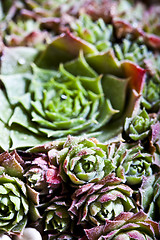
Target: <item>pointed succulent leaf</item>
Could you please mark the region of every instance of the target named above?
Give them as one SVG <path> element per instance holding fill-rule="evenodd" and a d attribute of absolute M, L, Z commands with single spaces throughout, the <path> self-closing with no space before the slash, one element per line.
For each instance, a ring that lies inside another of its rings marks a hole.
<path fill-rule="evenodd" d="M 143 177 L 143 181 L 141 186 L 139 189 L 140 199 L 140 203 L 142 207 L 142 208 L 148 215 L 152 220 L 159 221 L 160 213 L 160 177 L 159 173 L 148 177 Z"/>
<path fill-rule="evenodd" d="M 1 154 L 0 155 L 0 166 L 4 167 L 4 172 L 11 176 L 16 177 L 18 177 L 22 179 L 23 177 L 24 170 L 23 167 L 22 168 L 24 162 L 23 161 L 17 153 L 15 151 L 12 155 L 12 153 L 5 152 Z"/>

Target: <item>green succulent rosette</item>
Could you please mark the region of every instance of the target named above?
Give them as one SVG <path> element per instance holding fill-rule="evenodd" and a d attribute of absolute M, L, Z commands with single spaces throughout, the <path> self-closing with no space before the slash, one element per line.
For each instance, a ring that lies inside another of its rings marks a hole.
<path fill-rule="evenodd" d="M 129 186 L 122 184 L 122 180 L 114 176 L 114 173 L 104 178 L 100 181 L 96 183 L 90 183 L 82 186 L 75 191 L 72 196 L 72 204 L 69 210 L 78 217 L 78 224 L 84 225 L 88 224 L 92 226 L 95 225 L 95 226 L 104 225 L 107 220 L 112 220 L 123 212 L 127 212 L 131 211 L 135 212 L 139 211 L 132 197 L 133 191 Z"/>
<path fill-rule="evenodd" d="M 143 111 L 142 109 L 137 116 L 129 118 L 126 118 L 124 126 L 124 134 L 127 138 L 127 136 L 134 141 L 140 140 L 144 140 L 147 136 L 148 137 L 151 132 L 151 125 L 153 125 L 154 124 L 156 120 L 151 118 L 144 108 L 143 107 Z"/>
<path fill-rule="evenodd" d="M 46 197 L 51 197 L 51 196 L 55 190 L 59 187 L 62 182 L 62 180 L 59 175 L 59 171 L 58 168 L 50 163 L 47 154 L 41 153 L 33 154 L 31 153 L 21 152 L 22 157 L 25 156 L 25 165 L 24 176 L 27 183 L 30 187 L 38 192 L 39 192 L 41 200 L 48 198 Z"/>
<path fill-rule="evenodd" d="M 79 138 L 71 137 L 69 136 L 66 141 L 64 145 L 64 149 L 61 149 L 63 154 L 59 153 L 60 172 L 60 176 L 66 181 L 70 180 L 70 182 L 76 185 L 80 185 L 85 184 L 89 182 L 96 182 L 100 180 L 107 175 L 113 171 L 114 167 L 112 163 L 108 160 L 107 159 L 105 151 L 106 149 L 106 145 L 104 144 L 99 143 L 96 139 L 92 138 L 91 139 L 83 138 Z M 64 155 L 64 150 L 65 150 L 66 153 Z"/>
<path fill-rule="evenodd" d="M 0 231 L 5 232 L 7 232 L 13 234 L 18 234 L 22 233 L 28 221 L 28 219 L 32 219 L 32 221 L 35 221 L 40 217 L 36 208 L 36 206 L 38 203 L 38 193 L 36 192 L 32 189 L 25 185 L 26 184 L 19 179 L 15 177 L 12 177 L 6 174 L 1 174 L 3 175 L 0 175 L 0 208 Z"/>
<path fill-rule="evenodd" d="M 90 240 L 104 240 L 104 239 L 108 240 L 129 239 L 129 240 L 134 239 L 147 239 L 154 240 L 159 239 L 160 235 L 158 223 L 155 222 L 149 219 L 145 213 L 141 210 L 139 212 L 134 214 L 130 212 L 125 212 L 121 214 L 112 221 L 107 220 L 105 225 L 96 227 L 91 229 L 87 229 L 85 230 L 87 239 Z"/>
<path fill-rule="evenodd" d="M 144 147 L 139 143 L 135 144 L 129 144 L 121 142 L 117 142 L 119 143 L 112 143 L 108 145 L 107 154 L 108 159 L 113 162 L 113 163 L 116 167 L 115 172 L 116 172 L 116 176 L 120 178 L 129 185 L 134 185 L 139 184 L 142 182 L 143 176 L 149 176 L 153 174 L 152 165 L 155 159 L 154 160 L 154 155 L 151 154 L 146 152 L 145 151 Z"/>
<path fill-rule="evenodd" d="M 145 71 L 138 66 L 128 61 L 119 62 L 114 55 L 112 50 L 102 53 L 98 53 L 94 46 L 68 32 L 56 37 L 54 40 L 38 58 L 36 62 L 39 67 L 33 64 L 31 70 L 30 63 L 34 61 L 38 53 L 36 49 L 23 47 L 15 48 L 4 48 L 1 67 L 1 81 L 5 90 L 0 90 L 1 99 L 3 99 L 0 116 L 0 128 L 3 136 L 0 144 L 2 149 L 16 148 L 33 146 L 46 141 L 64 137 L 68 135 L 78 135 L 99 136 L 101 140 L 106 140 L 119 134 L 122 130 L 123 123 L 126 116 L 130 116 L 138 103 L 144 82 Z M 6 69 L 9 63 L 11 68 Z"/>
<path fill-rule="evenodd" d="M 53 198 L 48 205 L 48 206 L 44 211 L 43 217 L 44 225 L 45 226 L 44 229 L 45 231 L 49 231 L 56 236 L 57 234 L 62 233 L 71 228 L 71 217 L 68 211 L 68 205 L 64 198 L 60 196 Z"/>
<path fill-rule="evenodd" d="M 160 216 L 160 173 L 147 177 L 143 177 L 143 181 L 141 186 L 139 189 L 140 199 L 140 204 L 143 210 L 147 213 L 149 218 L 158 222 L 159 222 Z"/>

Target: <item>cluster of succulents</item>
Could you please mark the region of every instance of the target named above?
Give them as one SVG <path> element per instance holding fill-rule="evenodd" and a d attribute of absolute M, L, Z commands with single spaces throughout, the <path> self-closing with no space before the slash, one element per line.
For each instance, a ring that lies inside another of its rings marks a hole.
<path fill-rule="evenodd" d="M 33 240 L 123 240 L 141 239 L 156 240 L 160 239 L 160 52 L 160 5 L 156 2 L 151 4 L 146 2 L 123 0 L 57 0 L 13 0 L 1 0 L 0 5 L 0 240 Z"/>

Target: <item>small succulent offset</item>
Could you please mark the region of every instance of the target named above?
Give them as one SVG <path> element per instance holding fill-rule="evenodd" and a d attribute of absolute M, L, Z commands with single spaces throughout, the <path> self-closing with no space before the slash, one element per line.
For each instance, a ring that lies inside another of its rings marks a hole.
<path fill-rule="evenodd" d="M 0 177 L 0 213 L 1 211 L 0 218 L 0 230 L 6 232 L 14 234 L 17 234 L 22 233 L 27 223 L 29 218 L 35 221 L 40 217 L 37 210 L 36 209 L 36 205 L 38 205 L 38 193 L 32 189 L 19 179 L 15 177 L 12 177 L 6 174 L 2 174 Z"/>
<path fill-rule="evenodd" d="M 64 149 L 61 150 L 63 154 L 59 153 L 60 175 L 63 179 L 65 181 L 71 180 L 70 181 L 70 182 L 76 185 L 81 185 L 90 182 L 96 182 L 100 180 L 107 175 L 113 171 L 114 167 L 112 163 L 108 160 L 107 159 L 105 151 L 106 150 L 106 146 L 105 144 L 101 144 L 96 140 L 98 139 L 92 138 L 88 139 L 83 137 L 73 137 L 69 136 L 66 141 L 64 145 Z"/>
<path fill-rule="evenodd" d="M 56 197 L 56 195 L 49 203 L 45 210 L 44 211 L 43 217 L 44 225 L 44 229 L 45 231 L 49 231 L 53 234 L 58 235 L 56 234 L 62 233 L 69 229 L 71 229 L 71 217 L 68 211 L 68 207 L 69 207 L 64 197 L 60 196 Z"/>
<path fill-rule="evenodd" d="M 100 226 L 85 230 L 86 236 L 88 240 L 111 240 L 128 239 L 126 240 L 133 239 L 146 239 L 155 240 L 159 239 L 160 236 L 158 228 L 159 228 L 158 223 L 155 222 L 149 219 L 147 215 L 141 209 L 138 213 L 126 212 L 121 213 L 118 217 L 116 217 L 113 221 L 107 220 L 105 225 Z"/>
<path fill-rule="evenodd" d="M 116 166 L 115 170 L 116 174 L 116 176 L 120 178 L 129 185 L 133 185 L 140 184 L 142 181 L 143 176 L 148 176 L 152 175 L 152 164 L 154 161 L 154 157 L 152 154 L 145 152 L 144 147 L 139 143 L 129 144 L 121 142 L 116 142 L 118 143 L 112 143 L 108 145 L 107 154 L 108 159 L 113 162 L 114 166 Z"/>
<path fill-rule="evenodd" d="M 123 184 L 121 179 L 114 176 L 114 174 L 110 174 L 97 183 L 92 183 L 86 184 L 79 188 L 73 193 L 72 198 L 72 204 L 69 210 L 78 217 L 78 224 L 86 225 L 86 224 L 95 226 L 104 225 L 107 220 L 112 220 L 116 217 L 121 213 L 130 211 L 137 212 L 138 210 L 137 206 L 132 198 L 133 190 L 128 186 Z"/>
<path fill-rule="evenodd" d="M 156 221 L 159 221 L 160 217 L 160 172 L 158 173 L 148 177 L 143 177 L 143 181 L 141 186 L 139 189 L 140 199 L 140 205 L 145 212 L 147 213 L 150 218 Z"/>
<path fill-rule="evenodd" d="M 52 194 L 55 189 L 58 188 L 62 181 L 59 175 L 59 173 L 58 168 L 53 165 L 49 163 L 49 161 L 48 157 L 44 154 L 40 153 L 39 156 L 35 154 L 35 156 L 31 154 L 28 154 L 28 161 L 25 158 L 25 168 L 24 175 L 29 186 L 30 186 L 37 191 L 42 195 L 46 197 Z M 31 159 L 30 161 L 29 159 L 30 157 Z"/>
<path fill-rule="evenodd" d="M 147 81 L 144 87 L 143 92 L 142 105 L 148 110 L 153 112 L 157 112 L 159 110 L 160 104 L 160 77 L 155 75 L 153 77 Z"/>
<path fill-rule="evenodd" d="M 145 109 L 144 109 L 140 111 L 140 112 L 137 116 L 129 118 L 126 118 L 125 122 L 124 127 L 125 136 L 127 136 L 134 141 L 140 140 L 144 140 L 147 136 L 148 137 L 151 132 L 151 124 L 152 126 L 155 122 L 155 119 L 151 119 Z"/>

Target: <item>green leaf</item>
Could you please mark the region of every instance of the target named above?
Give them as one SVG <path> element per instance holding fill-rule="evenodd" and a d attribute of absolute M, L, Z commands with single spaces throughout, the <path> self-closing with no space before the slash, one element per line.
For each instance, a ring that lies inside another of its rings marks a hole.
<path fill-rule="evenodd" d="M 76 76 L 95 77 L 97 77 L 97 73 L 92 69 L 86 61 L 83 55 L 83 53 L 84 52 L 80 51 L 79 57 L 75 60 L 68 62 L 64 64 L 65 69 L 71 73 Z"/>
<path fill-rule="evenodd" d="M 28 47 L 17 47 L 11 48 L 5 47 L 3 51 L 3 54 L 1 66 L 1 74 L 4 75 L 10 75 L 14 74 L 23 73 L 29 70 L 30 68 L 30 64 L 33 62 L 37 55 L 38 51 L 37 49 Z"/>
<path fill-rule="evenodd" d="M 38 134 L 39 133 L 37 129 L 36 130 L 36 126 L 31 120 L 25 111 L 23 111 L 23 109 L 17 106 L 14 110 L 13 114 L 9 121 L 9 126 L 11 127 L 14 123 L 18 125 L 22 126 L 27 129 L 34 133 Z"/>
<path fill-rule="evenodd" d="M 0 149 L 5 150 L 9 150 L 11 143 L 10 134 L 10 130 L 0 119 Z"/>
<path fill-rule="evenodd" d="M 102 74 L 114 74 L 119 77 L 124 76 L 124 74 L 120 65 L 120 63 L 116 58 L 112 50 L 108 50 L 110 51 L 94 54 L 87 56 L 86 55 L 86 60 L 89 64 L 97 73 Z"/>
<path fill-rule="evenodd" d="M 30 79 L 31 75 L 27 73 L 21 73 L 23 74 L 19 74 L 5 75 L 1 75 L 0 77 L 5 87 L 8 98 L 10 103 L 14 105 L 14 104 L 18 103 L 19 96 L 20 97 L 24 95 L 28 85 L 28 80 Z"/>
<path fill-rule="evenodd" d="M 8 123 L 9 118 L 11 117 L 12 111 L 11 107 L 8 101 L 6 96 L 5 95 L 4 90 L 3 92 L 0 88 L 0 121 L 1 119 L 4 123 Z"/>
<path fill-rule="evenodd" d="M 28 131 L 23 128 L 19 127 L 13 127 L 11 130 L 10 135 L 12 142 L 11 149 L 21 148 L 34 146 L 37 145 L 38 145 L 47 141 L 47 138 L 44 138 L 41 136 L 36 135 Z"/>
<path fill-rule="evenodd" d="M 102 86 L 104 93 L 105 97 L 109 99 L 114 109 L 119 110 L 119 111 L 121 115 L 125 107 L 126 102 L 127 88 L 129 80 L 129 79 L 122 78 L 118 78 L 112 75 L 104 75 L 104 76 L 102 79 Z"/>

